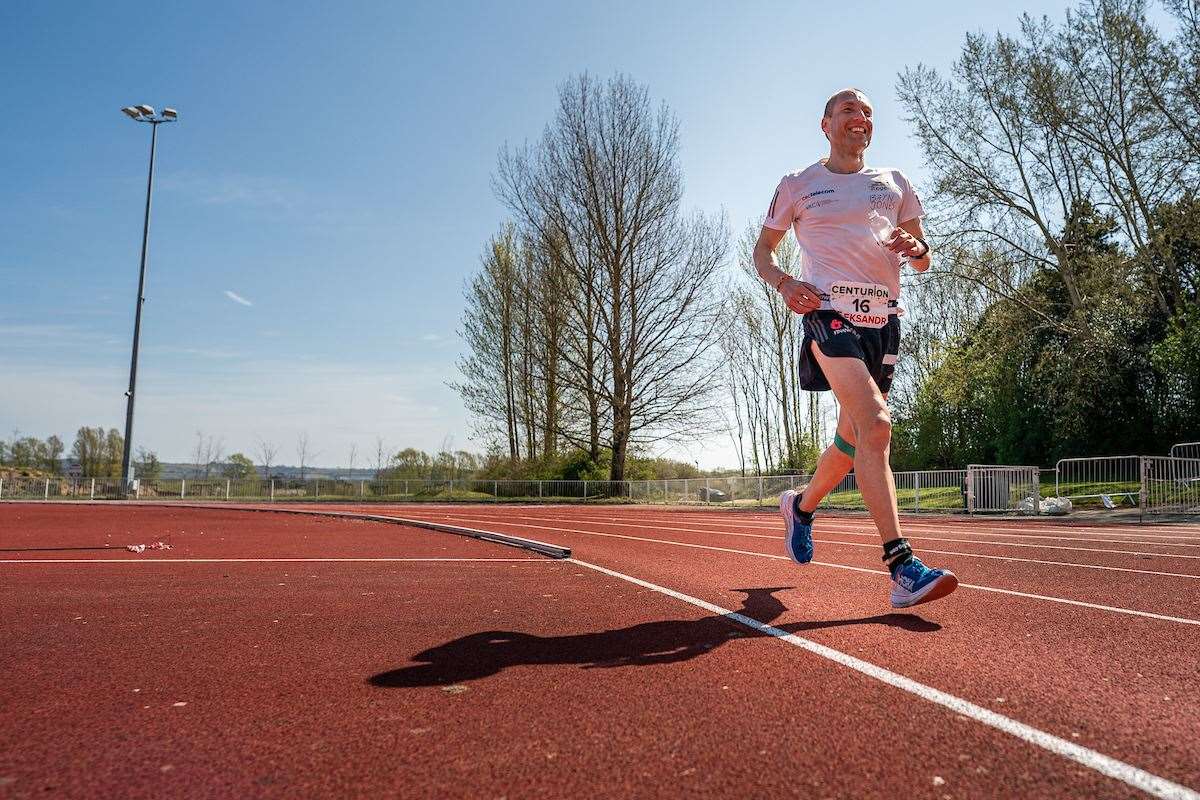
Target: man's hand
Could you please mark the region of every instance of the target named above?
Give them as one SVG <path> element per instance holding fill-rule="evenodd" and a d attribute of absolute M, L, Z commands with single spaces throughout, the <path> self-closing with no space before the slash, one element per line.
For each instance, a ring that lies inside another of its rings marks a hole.
<path fill-rule="evenodd" d="M 789 308 L 798 314 L 805 314 L 820 308 L 821 302 L 818 288 L 811 284 L 788 277 L 784 279 L 779 286 L 779 290 Z"/>
<path fill-rule="evenodd" d="M 895 227 L 889 239 L 883 243 L 884 247 L 905 258 L 916 258 L 922 256 L 927 252 L 926 247 L 911 234 L 900 227 Z"/>

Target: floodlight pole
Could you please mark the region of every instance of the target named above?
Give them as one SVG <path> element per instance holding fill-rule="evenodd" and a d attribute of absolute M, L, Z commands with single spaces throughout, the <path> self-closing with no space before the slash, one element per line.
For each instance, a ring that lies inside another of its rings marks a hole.
<path fill-rule="evenodd" d="M 144 293 L 152 192 L 153 185 L 157 127 L 164 122 L 173 121 L 173 118 L 157 118 L 147 115 L 135 117 L 136 121 L 146 122 L 152 125 L 152 133 L 141 252 L 138 287 L 135 308 L 135 319 L 129 381 L 129 386 L 126 393 L 127 405 L 122 464 L 122 481 L 125 488 L 130 485 L 130 470 L 132 446 L 132 435 L 137 367 L 138 360 L 142 307 L 145 301 Z"/>

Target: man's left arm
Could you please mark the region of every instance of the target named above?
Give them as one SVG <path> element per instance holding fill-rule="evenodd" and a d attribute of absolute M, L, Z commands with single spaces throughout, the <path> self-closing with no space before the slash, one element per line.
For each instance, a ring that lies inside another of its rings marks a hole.
<path fill-rule="evenodd" d="M 925 239 L 921 219 L 917 217 L 900 223 L 893 231 L 892 237 L 883 245 L 888 249 L 906 258 L 911 266 L 918 272 L 925 272 L 931 264 L 931 250 Z"/>

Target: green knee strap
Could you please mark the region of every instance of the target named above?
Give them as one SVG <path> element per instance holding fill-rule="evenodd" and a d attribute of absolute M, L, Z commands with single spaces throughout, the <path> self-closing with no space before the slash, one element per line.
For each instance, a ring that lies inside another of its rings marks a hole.
<path fill-rule="evenodd" d="M 855 446 L 843 439 L 840 435 L 835 433 L 835 437 L 832 444 L 848 456 L 854 459 L 856 450 Z"/>

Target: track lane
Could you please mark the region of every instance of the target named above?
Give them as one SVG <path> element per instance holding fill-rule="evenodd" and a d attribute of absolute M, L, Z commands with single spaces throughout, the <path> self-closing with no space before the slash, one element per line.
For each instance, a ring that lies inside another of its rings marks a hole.
<path fill-rule="evenodd" d="M 82 583 L 64 571 L 25 572 L 20 592 L 5 593 L 0 637 L 14 646 L 0 655 L 8 680 L 0 689 L 0 728 L 23 731 L 17 746 L 0 750 L 6 797 L 398 797 L 433 798 L 506 795 L 518 787 L 525 796 L 670 797 L 911 795 L 914 782 L 973 797 L 1127 798 L 1130 787 L 1027 744 L 688 606 L 558 560 L 523 564 L 393 565 L 373 573 L 346 566 L 210 565 L 181 573 L 177 564 L 160 564 L 158 574 L 111 565 L 104 581 Z M 741 592 L 730 590 L 730 607 L 772 621 L 781 611 L 772 586 L 753 581 Z M 912 767 L 902 771 L 878 757 L 879 742 L 906 741 Z M 805 758 L 796 758 L 796 741 L 804 741 Z"/>
<path fill-rule="evenodd" d="M 928 561 L 954 570 L 964 582 L 1034 594 L 1200 620 L 1200 592 L 1192 587 L 1200 581 L 1189 576 L 1179 577 L 1091 569 L 1057 562 L 1041 564 L 1017 560 L 1021 557 L 1000 555 L 983 558 L 964 553 L 958 555 L 939 553 Z M 650 539 L 668 542 L 680 547 L 721 550 L 738 550 L 765 557 L 780 558 L 783 553 L 781 536 L 766 539 L 727 536 L 711 533 L 686 533 L 635 529 L 621 534 L 615 528 L 593 525 L 581 518 L 569 523 L 547 521 L 500 523 L 523 525 L 526 531 L 539 531 L 544 537 L 566 532 L 600 538 L 615 538 L 630 541 Z M 841 544 L 825 540 L 818 544 L 817 561 L 876 571 L 882 569 L 875 556 L 876 548 Z M 495 517 L 450 513 L 444 516 L 446 520 L 481 526 L 497 521 Z M 918 554 L 933 550 L 917 547 Z M 1131 577 L 1137 577 L 1137 584 L 1131 584 Z"/>
<path fill-rule="evenodd" d="M 1019 719 L 1063 737 L 1100 743 L 1099 749 L 1187 784 L 1200 784 L 1200 775 L 1188 754 L 1198 744 L 1187 720 L 1200 713 L 1200 705 L 1187 687 L 1195 684 L 1195 667 L 1189 653 L 1200 647 L 1200 632 L 1195 628 L 1130 618 L 1115 626 L 1110 615 L 1088 610 L 1047 613 L 1048 603 L 960 590 L 952 599 L 913 610 L 922 618 L 942 625 L 936 646 L 918 644 L 877 626 L 837 624 L 836 620 L 863 619 L 867 610 L 886 612 L 886 576 L 857 575 L 841 570 L 822 570 L 815 580 L 800 582 L 814 571 L 777 559 L 748 558 L 739 554 L 707 551 L 698 559 L 695 551 L 677 546 L 557 531 L 561 543 L 573 547 L 578 557 L 686 591 L 710 602 L 728 601 L 713 587 L 739 585 L 753 579 L 797 587 L 781 595 L 790 612 L 785 619 L 817 627 L 811 638 L 843 651 L 868 656 L 874 662 L 989 707 L 1002 706 L 1021 715 Z M 520 532 L 522 524 L 491 522 Z"/>

